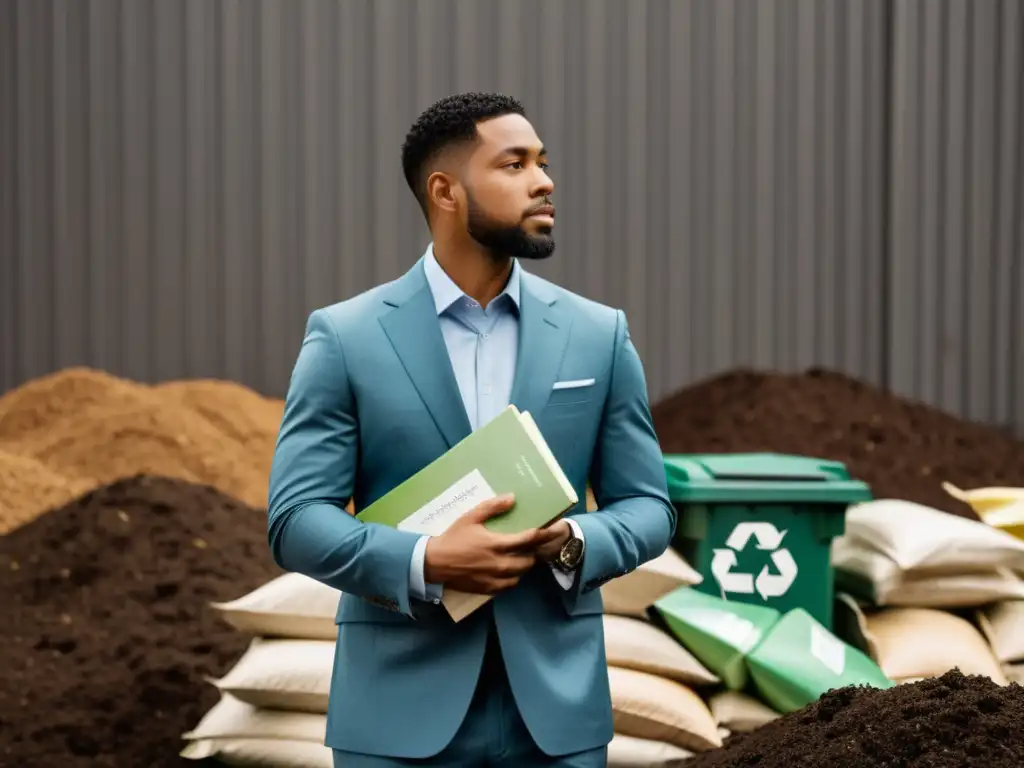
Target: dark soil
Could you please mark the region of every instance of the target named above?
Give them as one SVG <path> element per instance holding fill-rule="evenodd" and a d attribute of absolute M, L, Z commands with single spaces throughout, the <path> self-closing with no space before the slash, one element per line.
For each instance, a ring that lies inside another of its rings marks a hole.
<path fill-rule="evenodd" d="M 818 768 L 869 768 L 876 766 L 911 768 L 1020 768 L 1024 762 L 1024 687 L 1014 684 L 1001 688 L 985 676 L 964 676 L 955 669 L 940 677 L 885 690 L 851 687 L 831 691 L 805 709 L 775 721 L 751 733 L 736 736 L 723 748 L 702 754 L 686 762 L 687 768 Z"/>
<path fill-rule="evenodd" d="M 844 462 L 854 477 L 869 483 L 876 498 L 900 498 L 976 519 L 970 507 L 954 499 L 941 488 L 943 480 L 963 488 L 994 486 L 1024 486 L 1024 443 L 990 428 L 969 423 L 934 408 L 891 395 L 868 384 L 831 371 L 813 370 L 801 375 L 779 375 L 737 371 L 691 386 L 652 405 L 652 417 L 663 451 L 670 453 L 775 452 L 811 456 Z"/>
<path fill-rule="evenodd" d="M 203 765 L 179 758 L 182 733 L 194 726 L 219 697 L 203 676 L 222 676 L 240 657 L 250 640 L 221 621 L 207 603 L 238 597 L 281 573 L 270 557 L 266 536 L 266 513 L 240 503 L 211 488 L 172 480 L 138 477 L 101 488 L 0 538 L 0 590 L 4 605 L 0 634 L 0 764 L 25 767 L 156 768 Z"/>

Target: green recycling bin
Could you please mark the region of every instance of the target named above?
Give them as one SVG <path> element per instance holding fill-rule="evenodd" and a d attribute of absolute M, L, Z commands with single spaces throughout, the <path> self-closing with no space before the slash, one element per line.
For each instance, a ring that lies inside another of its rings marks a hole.
<path fill-rule="evenodd" d="M 693 588 L 724 599 L 769 606 L 783 613 L 798 607 L 806 611 L 825 627 L 832 630 L 834 587 L 830 542 L 845 531 L 845 511 L 850 504 L 872 499 L 869 485 L 851 478 L 843 463 L 807 457 L 765 453 L 740 454 L 664 455 L 669 495 L 679 514 L 673 545 L 703 577 L 703 582 Z"/>

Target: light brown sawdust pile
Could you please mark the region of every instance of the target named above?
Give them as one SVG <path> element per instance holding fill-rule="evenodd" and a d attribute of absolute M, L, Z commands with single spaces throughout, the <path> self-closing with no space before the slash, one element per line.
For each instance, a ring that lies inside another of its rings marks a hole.
<path fill-rule="evenodd" d="M 66 476 L 54 471 L 35 459 L 10 453 L 0 448 L 0 535 L 36 518 L 41 511 L 62 506 L 92 489 L 95 484 L 83 478 Z"/>
<path fill-rule="evenodd" d="M 10 530 L 97 487 L 138 474 L 159 475 L 195 483 L 209 484 L 257 509 L 266 505 L 268 475 L 283 404 L 232 382 L 179 381 L 153 386 L 137 383 L 85 368 L 72 368 L 32 381 L 0 398 L 0 534 Z"/>
<path fill-rule="evenodd" d="M 265 398 L 254 391 L 234 382 L 229 381 L 204 379 L 200 380 L 167 382 L 154 387 L 154 391 L 167 399 L 175 398 L 181 404 L 197 411 L 227 435 L 249 447 L 260 449 L 266 448 L 266 438 L 269 433 L 276 435 L 283 415 L 284 405 L 283 400 Z"/>
<path fill-rule="evenodd" d="M 30 381 L 0 397 L 0 442 L 9 443 L 42 430 L 50 429 L 94 406 L 103 406 L 117 402 L 141 402 L 147 400 L 147 387 L 112 376 L 104 372 L 86 368 L 71 368 Z"/>

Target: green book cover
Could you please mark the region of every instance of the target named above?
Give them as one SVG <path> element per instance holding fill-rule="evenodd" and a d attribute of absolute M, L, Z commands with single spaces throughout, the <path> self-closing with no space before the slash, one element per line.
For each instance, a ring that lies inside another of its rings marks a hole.
<path fill-rule="evenodd" d="M 514 533 L 549 524 L 575 505 L 579 499 L 529 413 L 510 405 L 494 419 L 469 435 L 443 455 L 357 514 L 358 519 L 423 534 L 439 535 L 459 517 L 487 499 L 509 492 L 515 494 L 515 504 L 508 512 L 488 520 L 484 525 L 497 532 Z M 461 593 L 446 588 L 442 601 L 452 618 L 458 621 L 486 602 L 490 596 Z"/>

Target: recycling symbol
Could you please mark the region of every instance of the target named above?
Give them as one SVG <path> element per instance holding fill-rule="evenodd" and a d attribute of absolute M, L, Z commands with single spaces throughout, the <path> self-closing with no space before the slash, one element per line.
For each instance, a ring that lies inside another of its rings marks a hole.
<path fill-rule="evenodd" d="M 798 567 L 791 553 L 780 545 L 787 531 L 779 531 L 769 522 L 742 522 L 733 529 L 726 541 L 726 548 L 715 548 L 711 566 L 712 573 L 724 593 L 745 594 L 758 594 L 764 599 L 781 597 L 786 594 L 794 582 L 798 573 Z M 738 565 L 737 553 L 743 550 L 751 538 L 755 538 L 757 549 L 771 552 L 771 559 L 778 573 L 771 573 L 766 564 L 757 576 L 732 570 Z"/>

